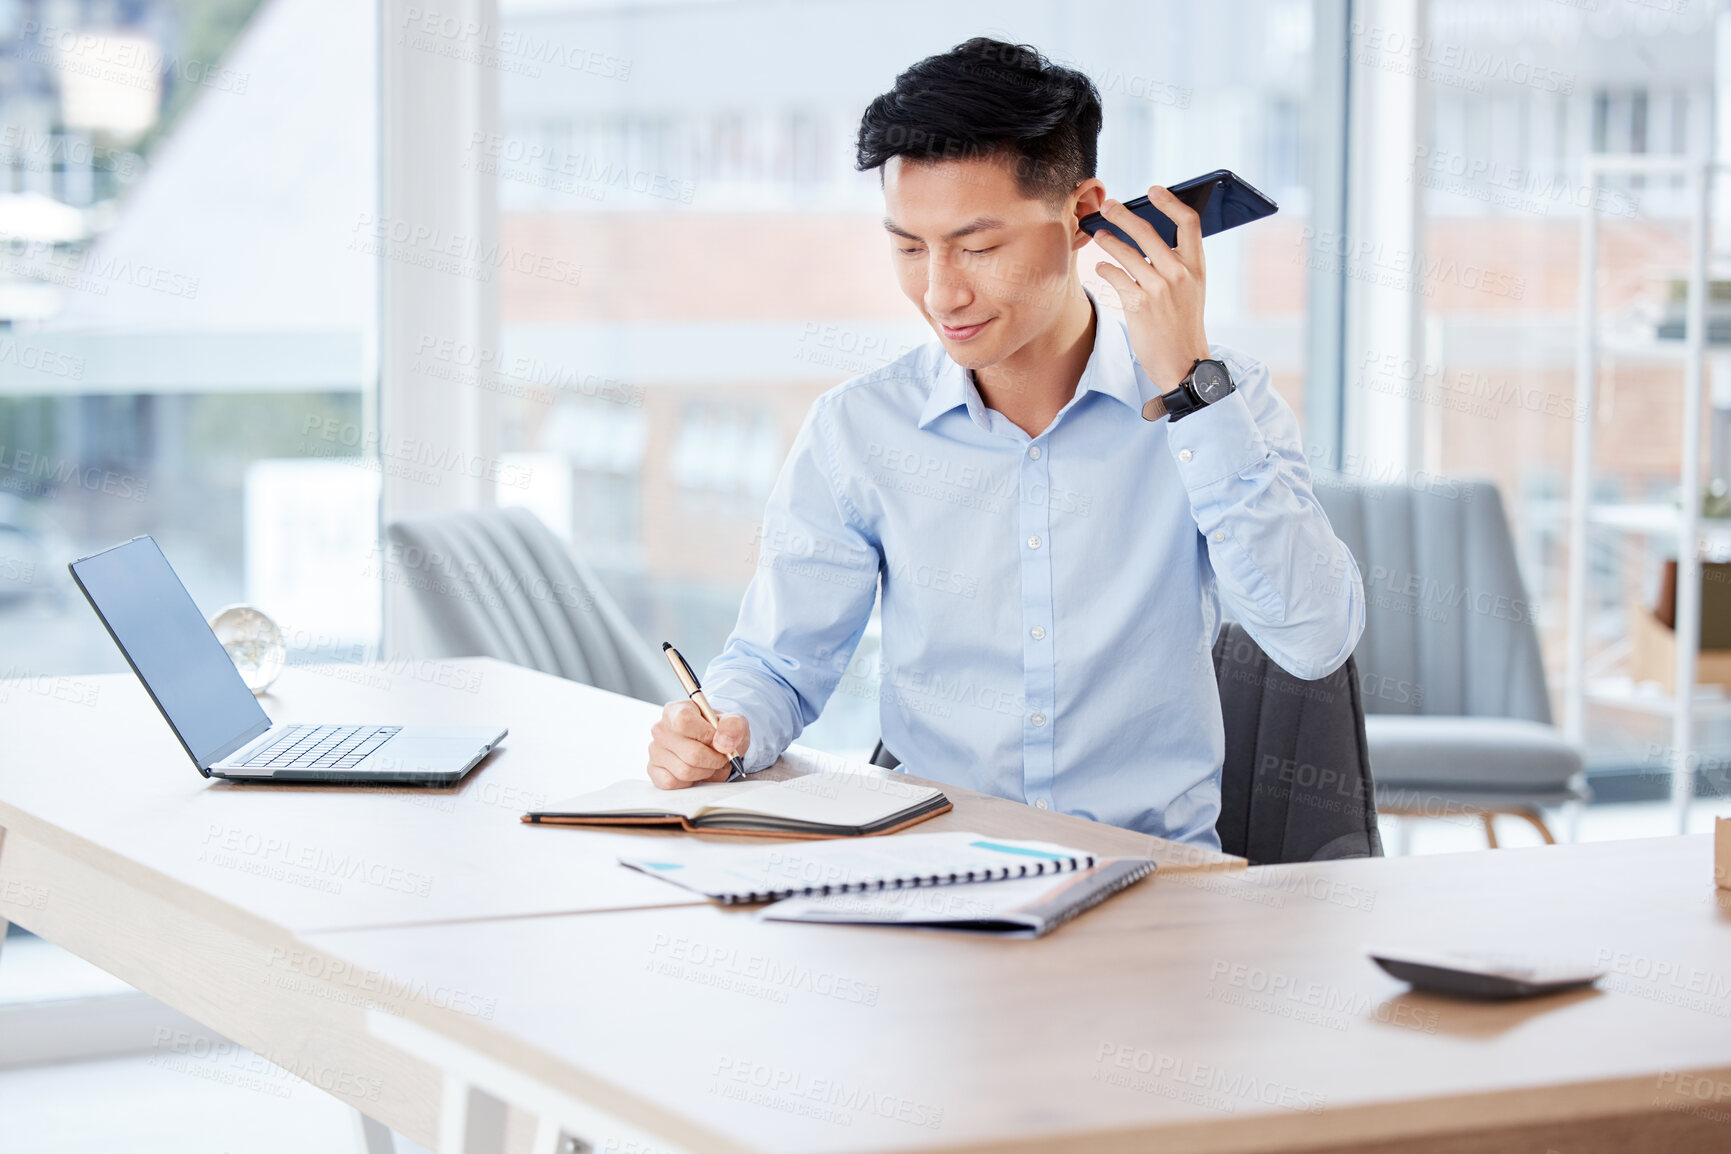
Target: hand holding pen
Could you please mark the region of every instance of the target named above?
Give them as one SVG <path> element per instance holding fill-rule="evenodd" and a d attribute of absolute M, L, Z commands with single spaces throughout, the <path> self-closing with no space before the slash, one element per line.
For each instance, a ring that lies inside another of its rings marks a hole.
<path fill-rule="evenodd" d="M 749 724 L 741 714 L 718 714 L 707 699 L 696 676 L 677 650 L 665 642 L 662 649 L 688 698 L 667 704 L 662 717 L 652 728 L 652 739 L 648 751 L 648 773 L 653 783 L 663 789 L 681 789 L 701 782 L 739 780 L 745 773 L 741 756 L 750 746 Z"/>

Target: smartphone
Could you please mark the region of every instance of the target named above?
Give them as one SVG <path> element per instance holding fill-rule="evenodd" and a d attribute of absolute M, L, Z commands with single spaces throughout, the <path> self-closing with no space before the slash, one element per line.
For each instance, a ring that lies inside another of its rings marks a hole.
<path fill-rule="evenodd" d="M 1169 187 L 1169 191 L 1199 214 L 1204 237 L 1274 214 L 1279 208 L 1274 201 L 1228 170 L 1218 170 Z M 1124 202 L 1126 208 L 1151 224 L 1169 247 L 1177 248 L 1175 223 L 1151 204 L 1145 195 Z M 1093 235 L 1103 228 L 1142 252 L 1134 240 L 1097 212 L 1080 219 L 1079 226 Z"/>

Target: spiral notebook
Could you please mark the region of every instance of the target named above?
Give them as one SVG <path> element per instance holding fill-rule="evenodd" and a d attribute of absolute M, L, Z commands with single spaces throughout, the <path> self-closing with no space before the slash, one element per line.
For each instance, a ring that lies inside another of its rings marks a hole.
<path fill-rule="evenodd" d="M 1038 938 L 1154 871 L 1155 862 L 1142 858 L 1107 858 L 1088 869 L 1061 876 L 912 890 L 790 898 L 769 906 L 758 916 L 770 920 L 829 924 L 884 925 L 976 931 L 1008 937 Z"/>
<path fill-rule="evenodd" d="M 620 858 L 621 864 L 727 904 L 775 900 L 795 896 L 813 896 L 1027 878 L 1086 870 L 1097 863 L 1094 854 L 1046 842 L 1000 839 L 968 832 L 942 832 L 847 841 L 824 841 L 765 847 L 679 842 L 652 858 Z"/>

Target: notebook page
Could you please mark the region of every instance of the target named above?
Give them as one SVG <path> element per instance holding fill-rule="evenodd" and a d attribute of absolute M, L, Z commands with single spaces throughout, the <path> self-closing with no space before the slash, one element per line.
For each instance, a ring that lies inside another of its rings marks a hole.
<path fill-rule="evenodd" d="M 1044 842 L 991 838 L 977 833 L 951 832 L 795 843 L 770 847 L 679 843 L 660 850 L 652 857 L 619 859 L 622 864 L 725 902 L 766 900 L 773 896 L 869 889 L 887 886 L 943 885 L 976 880 L 995 880 L 1087 868 L 1096 859 L 1084 851 Z"/>
<path fill-rule="evenodd" d="M 616 782 L 599 790 L 552 802 L 538 812 L 550 814 L 611 814 L 627 812 L 666 813 L 692 818 L 706 808 L 723 805 L 727 808 L 757 809 L 752 798 L 776 783 L 762 781 L 716 782 L 679 790 L 662 790 L 644 777 Z"/>
<path fill-rule="evenodd" d="M 762 910 L 758 916 L 771 920 L 885 924 L 934 924 L 975 921 L 1011 920 L 1026 907 L 1038 905 L 1046 896 L 1078 875 L 1033 877 L 977 884 L 835 894 L 784 899 Z"/>
<path fill-rule="evenodd" d="M 941 792 L 906 782 L 863 775 L 816 774 L 784 781 L 752 780 L 728 783 L 706 783 L 680 790 L 662 790 L 645 778 L 628 779 L 584 795 L 563 799 L 546 806 L 541 812 L 552 814 L 603 814 L 627 812 L 665 812 L 693 819 L 709 811 L 738 811 L 802 821 L 849 826 L 866 825 L 899 812 Z"/>
<path fill-rule="evenodd" d="M 943 926 L 961 923 L 985 923 L 1001 932 L 1016 926 L 1037 933 L 1065 919 L 1073 910 L 1087 907 L 1150 872 L 1154 865 L 1145 859 L 1103 859 L 1091 869 L 1063 874 L 967 885 L 791 897 L 764 908 L 757 916 L 770 920 L 846 924 Z"/>
<path fill-rule="evenodd" d="M 743 802 L 736 797 L 715 796 L 706 800 L 705 812 L 724 810 L 746 810 L 790 820 L 844 826 L 862 826 L 886 818 L 937 795 L 941 791 L 890 778 L 829 773 L 808 775 L 779 782 L 761 782 L 762 791 Z"/>

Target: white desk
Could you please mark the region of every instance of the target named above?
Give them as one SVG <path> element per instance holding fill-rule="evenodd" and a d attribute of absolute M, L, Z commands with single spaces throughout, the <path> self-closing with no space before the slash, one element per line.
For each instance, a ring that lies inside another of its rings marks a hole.
<path fill-rule="evenodd" d="M 1108 853 L 1148 852 L 1166 862 L 1160 873 L 1041 942 L 1006 942 L 943 934 L 766 923 L 653 890 L 620 891 L 611 839 L 660 836 L 526 827 L 485 792 L 585 789 L 638 765 L 651 709 L 533 673 L 483 661 L 483 692 L 465 697 L 419 682 L 385 690 L 296 670 L 273 713 L 331 720 L 502 720 L 514 730 L 505 750 L 459 789 L 448 813 L 385 791 L 241 787 L 203 782 L 126 679 L 104 679 L 95 707 L 14 692 L 0 707 L 0 917 L 10 917 L 319 1085 L 376 1087 L 346 1100 L 421 1143 L 474 1151 L 501 1150 L 499 1100 L 538 1111 L 544 1149 L 566 1127 L 602 1151 L 1194 1150 L 1223 1152 L 1316 1149 L 1437 1154 L 1447 1151 L 1724 1151 L 1731 1128 L 1731 900 L 1714 895 L 1707 837 L 1246 870 L 1137 835 L 952 789 L 957 809 L 928 826 L 1051 838 Z M 1552 949 L 1605 958 L 1616 972 L 1603 991 L 1503 1006 L 1468 1005 L 1409 995 L 1362 957 L 1371 941 Z M 363 884 L 328 893 L 196 857 L 212 821 L 387 859 L 437 880 L 424 898 Z"/>
<path fill-rule="evenodd" d="M 315 935 L 303 965 L 345 964 L 406 980 L 488 990 L 495 1010 L 487 1021 L 402 1000 L 371 1016 L 378 1035 L 431 1052 L 485 1093 L 544 1111 L 543 1152 L 561 1126 L 599 1150 L 824 1152 L 961 1150 L 1166 1151 L 1719 1151 L 1731 1149 L 1731 894 L 1714 898 L 1709 837 L 1697 837 L 1254 869 L 1235 875 L 1156 875 L 1045 940 L 1016 942 L 938 933 L 758 922 L 749 912 L 707 907 Z M 1365 942 L 1470 942 L 1495 950 L 1537 949 L 1602 959 L 1613 972 L 1601 990 L 1507 1004 L 1468 1003 L 1411 993 L 1364 957 Z M 463 1117 L 452 1113 L 443 1150 L 499 1150 Z"/>
<path fill-rule="evenodd" d="M 129 675 L 84 679 L 78 692 L 42 693 L 14 686 L 0 707 L 0 919 L 14 920 L 280 1064 L 368 1074 L 386 1087 L 380 1098 L 355 1104 L 412 1137 L 429 1141 L 439 1114 L 440 1071 L 369 1036 L 364 1015 L 389 992 L 341 983 L 335 989 L 287 961 L 313 932 L 342 928 L 422 925 L 693 904 L 692 895 L 615 865 L 618 854 L 671 834 L 524 826 L 517 816 L 531 805 L 641 772 L 654 707 L 494 661 L 451 662 L 459 676 L 426 679 L 354 668 L 290 669 L 264 705 L 277 721 L 502 723 L 512 730 L 503 746 L 455 789 L 437 790 L 238 785 L 201 779 L 135 679 Z M 1173 868 L 1236 868 L 1234 859 L 950 788 L 956 809 L 921 828 L 971 828 L 999 836 L 1042 836 L 1107 853 L 1147 853 Z M 488 1013 L 485 990 L 439 986 L 423 996 L 456 1012 Z M 801 752 L 788 761 L 812 767 L 830 759 Z"/>

